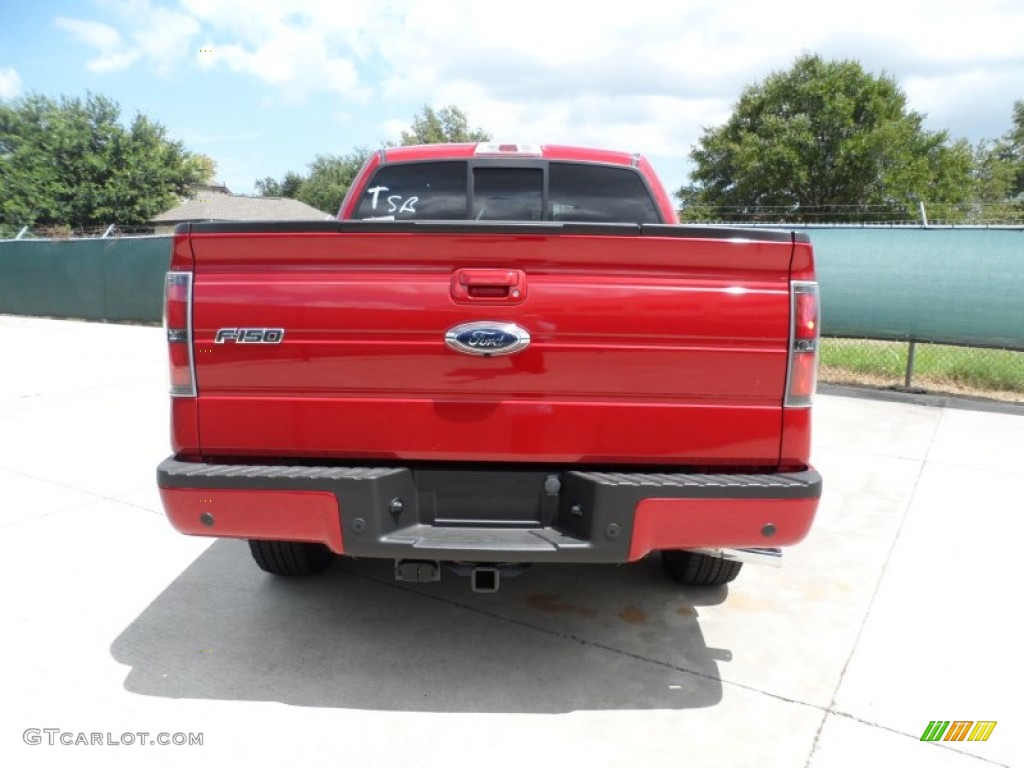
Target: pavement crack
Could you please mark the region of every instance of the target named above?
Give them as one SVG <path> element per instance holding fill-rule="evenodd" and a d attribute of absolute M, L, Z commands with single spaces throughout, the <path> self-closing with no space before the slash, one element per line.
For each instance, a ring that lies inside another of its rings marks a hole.
<path fill-rule="evenodd" d="M 831 709 L 828 714 L 850 720 L 865 726 L 885 731 L 892 734 L 920 741 L 920 737 L 885 725 L 881 723 L 866 720 L 846 712 Z M 1002 763 L 972 753 L 963 751 L 943 742 L 923 742 L 922 747 L 932 747 L 944 749 L 955 754 L 975 759 L 987 765 L 998 766 L 1002 768 L 1012 768 L 1007 764 Z"/>
<path fill-rule="evenodd" d="M 38 519 L 62 512 L 68 509 L 97 501 L 110 501 L 132 507 L 162 516 L 162 512 L 142 505 L 113 496 L 104 495 L 90 490 L 55 480 L 40 477 L 36 475 L 7 467 L 0 467 L 0 471 L 8 472 L 15 475 L 42 483 L 70 490 L 92 497 L 93 501 L 85 501 L 51 510 L 36 517 Z"/>
<path fill-rule="evenodd" d="M 804 765 L 808 768 L 818 748 L 822 732 L 829 714 L 836 714 L 837 696 L 846 676 L 851 662 L 860 644 L 866 626 L 886 575 L 893 553 L 898 545 L 905 524 L 935 443 L 936 437 L 945 414 L 945 409 L 941 409 L 934 423 L 928 443 L 920 462 L 911 491 L 903 508 L 899 524 L 885 558 L 885 561 L 872 592 L 867 608 L 864 612 L 857 634 L 844 663 L 833 692 L 832 699 L 828 707 L 823 709 L 823 714 Z M 869 724 L 864 721 L 851 715 L 843 715 L 859 722 Z M 886 728 L 895 733 L 904 733 Z"/>

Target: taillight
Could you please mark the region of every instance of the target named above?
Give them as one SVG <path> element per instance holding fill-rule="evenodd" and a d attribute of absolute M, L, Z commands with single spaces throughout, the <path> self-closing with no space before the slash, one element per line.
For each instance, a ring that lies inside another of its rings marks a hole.
<path fill-rule="evenodd" d="M 168 345 L 170 380 L 170 394 L 173 396 L 196 397 L 194 370 L 192 357 L 191 328 L 192 276 L 190 272 L 172 272 L 167 273 L 166 277 L 164 299 L 164 324 Z"/>
<path fill-rule="evenodd" d="M 793 281 L 791 289 L 791 321 L 789 362 L 785 406 L 809 406 L 816 389 L 820 325 L 820 307 L 818 283 L 809 281 Z"/>

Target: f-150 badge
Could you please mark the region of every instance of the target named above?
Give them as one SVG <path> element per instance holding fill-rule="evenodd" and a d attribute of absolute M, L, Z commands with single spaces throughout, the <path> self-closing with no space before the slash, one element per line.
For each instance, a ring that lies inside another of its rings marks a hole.
<path fill-rule="evenodd" d="M 451 349 L 468 355 L 485 356 L 506 355 L 521 351 L 531 343 L 531 337 L 527 330 L 515 324 L 485 321 L 480 321 L 462 324 L 449 329 L 445 336 L 445 342 Z"/>
<path fill-rule="evenodd" d="M 277 344 L 282 342 L 285 334 L 284 329 L 276 328 L 221 328 L 216 332 L 215 343 L 222 344 L 227 342 L 240 343 L 254 343 Z"/>

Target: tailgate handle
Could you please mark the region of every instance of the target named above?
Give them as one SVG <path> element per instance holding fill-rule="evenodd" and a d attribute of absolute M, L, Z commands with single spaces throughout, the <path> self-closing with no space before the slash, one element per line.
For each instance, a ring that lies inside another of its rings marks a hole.
<path fill-rule="evenodd" d="M 452 277 L 451 288 L 452 297 L 459 302 L 497 302 L 516 303 L 522 301 L 526 292 L 526 276 L 522 270 L 508 269 L 465 268 L 456 270 Z"/>

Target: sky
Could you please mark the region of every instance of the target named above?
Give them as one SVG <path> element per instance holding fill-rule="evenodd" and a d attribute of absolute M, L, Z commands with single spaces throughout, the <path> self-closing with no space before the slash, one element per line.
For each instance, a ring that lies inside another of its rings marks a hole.
<path fill-rule="evenodd" d="M 257 178 L 305 170 L 316 154 L 341 154 L 395 140 L 425 106 L 457 105 L 469 115 L 471 126 L 486 128 L 499 141 L 574 144 L 647 154 L 670 191 L 685 183 L 693 166 L 688 155 L 705 128 L 725 123 L 743 88 L 789 66 L 803 53 L 859 61 L 869 72 L 893 76 L 905 92 L 911 109 L 927 114 L 926 127 L 972 141 L 997 138 L 1009 130 L 1014 100 L 1024 99 L 1024 3 L 1019 0 L 863 0 L 857 3 L 717 0 L 635 1 L 629 3 L 430 0 L 425 2 L 269 0 L 0 0 L 0 101 L 36 93 L 55 98 L 98 93 L 118 101 L 126 124 L 138 111 L 166 126 L 170 137 L 217 161 L 217 178 L 236 193 L 251 194 Z"/>

